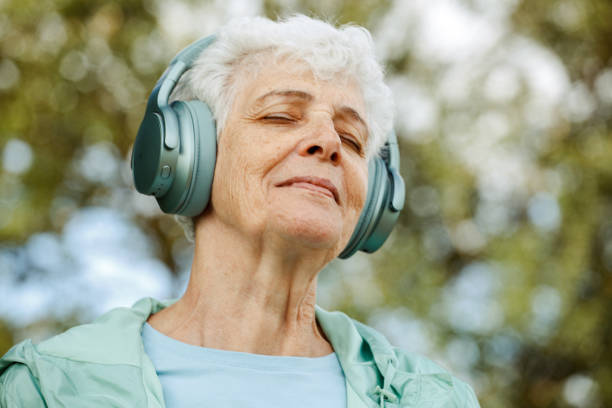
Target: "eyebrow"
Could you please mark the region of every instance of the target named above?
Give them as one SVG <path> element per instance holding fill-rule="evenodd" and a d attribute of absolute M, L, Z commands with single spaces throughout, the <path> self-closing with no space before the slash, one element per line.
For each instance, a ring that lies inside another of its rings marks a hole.
<path fill-rule="evenodd" d="M 361 123 L 361 124 L 367 131 L 368 127 L 363 119 L 359 114 L 357 111 L 350 107 L 346 106 L 342 106 L 338 111 L 338 112 L 349 116 L 353 119 Z"/>
<path fill-rule="evenodd" d="M 288 89 L 290 90 L 274 90 L 267 93 L 257 98 L 255 102 L 258 104 L 262 102 L 266 99 L 273 96 L 283 96 L 294 97 L 299 99 L 303 99 L 305 101 L 310 101 L 314 99 L 313 95 L 303 91 Z"/>

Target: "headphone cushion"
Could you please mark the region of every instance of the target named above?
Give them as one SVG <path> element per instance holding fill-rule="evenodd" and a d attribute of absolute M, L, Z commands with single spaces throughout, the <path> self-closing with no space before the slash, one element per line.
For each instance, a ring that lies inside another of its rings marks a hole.
<path fill-rule="evenodd" d="M 382 205 L 378 210 L 373 221 L 372 226 L 364 243 L 358 248 L 365 252 L 370 253 L 374 252 L 381 247 L 389 236 L 396 223 L 400 213 L 399 211 L 392 210 L 391 206 L 392 190 L 394 187 L 388 177 L 385 183 L 385 191 L 383 199 L 381 201 Z"/>
<path fill-rule="evenodd" d="M 193 137 L 193 166 L 191 179 L 186 186 L 187 190 L 184 200 L 176 214 L 192 217 L 198 215 L 204 211 L 208 204 L 210 197 L 216 159 L 216 125 L 211 111 L 207 104 L 201 101 L 194 100 L 180 103 L 186 108 L 180 111 L 179 121 L 190 120 L 192 125 L 186 127 L 192 129 L 192 135 L 181 135 L 181 140 L 186 137 Z"/>
<path fill-rule="evenodd" d="M 386 175 L 386 166 L 382 158 L 374 157 L 368 164 L 368 190 L 366 199 L 360 216 L 351 238 L 345 248 L 339 256 L 340 258 L 345 259 L 351 256 L 357 251 L 362 249 L 369 237 L 376 224 L 381 212 L 385 206 L 385 195 L 388 188 L 388 181 Z"/>

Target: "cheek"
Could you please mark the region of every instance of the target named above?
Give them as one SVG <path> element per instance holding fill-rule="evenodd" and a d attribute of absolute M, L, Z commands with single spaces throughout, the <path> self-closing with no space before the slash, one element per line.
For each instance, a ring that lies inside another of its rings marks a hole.
<path fill-rule="evenodd" d="M 268 187 L 266 183 L 267 175 L 276 162 L 276 148 L 271 149 L 264 143 L 260 143 L 256 141 L 242 142 L 236 137 L 234 140 L 228 139 L 219 144 L 219 148 L 212 191 L 212 202 L 215 212 L 227 222 L 233 225 L 240 225 L 248 230 L 256 230 L 262 228 L 267 207 L 266 192 Z"/>
<path fill-rule="evenodd" d="M 367 195 L 368 176 L 368 172 L 367 168 L 360 168 L 351 173 L 352 176 L 350 185 L 350 189 L 351 193 L 349 199 L 350 208 L 354 208 L 359 215 L 365 203 Z"/>
<path fill-rule="evenodd" d="M 253 194 L 254 187 L 250 176 L 249 165 L 244 159 L 242 152 L 238 151 L 231 143 L 220 143 L 217 158 L 213 183 L 212 194 L 212 204 L 215 212 L 227 222 L 232 224 L 241 223 L 240 218 L 248 218 L 252 216 L 250 212 L 254 206 L 245 205 L 254 199 Z"/>
<path fill-rule="evenodd" d="M 347 206 L 347 215 L 346 220 L 347 226 L 347 230 L 352 233 L 356 225 L 365 203 L 367 196 L 367 188 L 368 180 L 367 167 L 365 168 L 359 168 L 350 173 L 352 176 L 348 183 L 347 182 L 349 192 Z"/>

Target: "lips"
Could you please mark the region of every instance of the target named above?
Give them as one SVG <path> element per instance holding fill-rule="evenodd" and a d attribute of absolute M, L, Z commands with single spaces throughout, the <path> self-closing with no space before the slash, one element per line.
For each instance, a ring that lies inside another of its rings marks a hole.
<path fill-rule="evenodd" d="M 335 202 L 339 204 L 338 192 L 335 186 L 330 180 L 322 178 L 310 176 L 304 176 L 302 177 L 295 177 L 282 182 L 276 185 L 277 187 L 281 187 L 294 185 L 298 187 L 320 192 L 334 198 Z"/>

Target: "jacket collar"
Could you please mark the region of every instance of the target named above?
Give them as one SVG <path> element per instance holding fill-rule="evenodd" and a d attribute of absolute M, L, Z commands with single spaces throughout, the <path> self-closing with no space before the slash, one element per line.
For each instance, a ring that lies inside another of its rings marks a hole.
<path fill-rule="evenodd" d="M 350 389 L 355 390 L 355 396 L 359 398 L 364 405 L 367 400 L 370 404 L 375 400 L 383 407 L 385 401 L 395 402 L 399 400 L 391 388 L 392 381 L 396 371 L 397 359 L 389 342 L 380 334 L 353 320 L 343 313 L 339 312 L 328 312 L 316 305 L 316 316 L 318 321 L 334 349 L 343 369 L 347 384 L 350 406 L 360 406 L 355 397 L 352 405 L 350 399 Z M 380 377 L 382 377 L 382 384 L 380 384 Z"/>
<path fill-rule="evenodd" d="M 404 354 L 399 361 L 395 350 L 383 335 L 339 312 L 329 312 L 316 305 L 316 317 L 337 355 L 345 375 L 349 408 L 362 408 L 376 404 L 382 407 L 388 402 L 392 403 L 419 400 L 423 389 L 437 390 L 436 394 L 440 396 L 452 393 L 453 381 L 451 376 L 428 361 Z M 91 323 L 75 327 L 36 346 L 37 352 L 78 361 L 102 364 L 125 364 L 141 367 L 145 384 L 155 395 L 162 396 L 161 386 L 156 375 L 145 374 L 155 372 L 152 362 L 145 353 L 141 337 L 141 330 L 148 317 L 173 303 L 175 301 L 159 301 L 152 298 L 143 298 L 134 304 L 132 308 L 120 308 L 112 310 Z M 5 363 L 9 360 L 17 361 L 17 355 L 24 352 L 18 348 L 7 353 Z M 426 370 L 433 374 L 420 374 Z M 21 348 L 29 347 L 22 343 Z M 435 404 L 431 406 L 444 406 Z"/>

